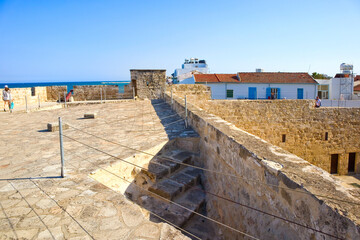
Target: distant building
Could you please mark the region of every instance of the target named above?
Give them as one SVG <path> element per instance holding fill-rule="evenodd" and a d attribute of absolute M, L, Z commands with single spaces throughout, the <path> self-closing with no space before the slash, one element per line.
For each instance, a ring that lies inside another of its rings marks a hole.
<path fill-rule="evenodd" d="M 189 83 L 202 84 L 206 84 L 211 87 L 212 97 L 214 99 L 293 99 L 315 99 L 317 92 L 317 87 L 318 83 L 307 73 L 270 72 L 239 72 L 236 74 L 195 74 Z"/>
<path fill-rule="evenodd" d="M 352 72 L 353 70 L 353 65 L 349 64 L 342 63 L 340 66 L 341 73 L 336 74 L 334 78 L 328 79 L 315 79 L 319 83 L 318 90 L 318 95 L 321 99 L 342 100 L 350 100 L 353 98 L 354 90 L 354 77 Z"/>
<path fill-rule="evenodd" d="M 208 65 L 207 65 L 205 60 L 200 60 L 197 58 L 192 58 L 188 59 L 185 59 L 185 61 L 181 68 L 177 68 L 172 75 L 173 79 L 173 83 L 182 83 L 184 84 L 191 80 L 193 75 L 196 74 L 205 74 L 209 73 Z"/>

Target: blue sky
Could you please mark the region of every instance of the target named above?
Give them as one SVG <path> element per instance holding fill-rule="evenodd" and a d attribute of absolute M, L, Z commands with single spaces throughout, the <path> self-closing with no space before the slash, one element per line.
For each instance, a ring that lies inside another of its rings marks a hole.
<path fill-rule="evenodd" d="M 169 76 L 186 58 L 195 57 L 206 59 L 212 73 L 234 73 L 240 71 L 253 71 L 257 68 L 262 68 L 266 71 L 308 72 L 308 70 L 333 75 L 339 71 L 339 66 L 342 62 L 353 63 L 355 72 L 360 72 L 360 0 L 344 0 L 340 1 L 324 0 L 280 1 L 276 0 L 220 1 L 162 1 L 78 0 L 74 1 L 0 0 L 0 82 L 37 81 L 118 80 L 128 80 L 130 76 L 129 69 L 136 68 L 155 68 L 166 69 Z"/>

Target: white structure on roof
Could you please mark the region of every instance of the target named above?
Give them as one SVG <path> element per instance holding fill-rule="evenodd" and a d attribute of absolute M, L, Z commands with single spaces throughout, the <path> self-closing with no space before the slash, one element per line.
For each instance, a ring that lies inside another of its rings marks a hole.
<path fill-rule="evenodd" d="M 330 79 L 315 79 L 319 83 L 318 90 L 318 96 L 323 99 L 340 100 L 349 100 L 353 99 L 354 90 L 354 84 L 353 65 L 349 64 L 342 63 L 340 66 L 341 73 L 335 75 L 335 77 Z"/>
<path fill-rule="evenodd" d="M 194 74 L 205 74 L 209 73 L 208 65 L 207 65 L 205 60 L 200 60 L 197 58 L 192 58 L 188 59 L 185 59 L 184 63 L 181 68 L 177 68 L 172 75 L 173 77 L 173 82 L 176 83 L 188 83 L 188 80 L 190 80 Z"/>

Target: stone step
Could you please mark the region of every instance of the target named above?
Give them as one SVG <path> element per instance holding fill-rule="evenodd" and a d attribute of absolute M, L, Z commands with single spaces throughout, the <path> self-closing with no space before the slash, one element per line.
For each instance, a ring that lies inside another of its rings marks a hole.
<path fill-rule="evenodd" d="M 181 170 L 174 174 L 170 177 L 166 179 L 164 179 L 154 184 L 153 186 L 149 187 L 149 191 L 150 191 L 167 199 L 171 200 L 175 198 L 179 193 L 184 192 L 196 184 L 199 183 L 200 175 L 200 171 L 192 170 L 190 166 L 186 168 Z"/>
<path fill-rule="evenodd" d="M 177 226 L 181 227 L 194 215 L 193 211 L 197 212 L 205 202 L 205 195 L 200 189 L 199 191 L 200 185 L 187 191 L 179 198 L 174 201 L 178 204 L 187 208 L 187 209 L 181 207 L 175 204 L 168 202 L 163 201 L 155 197 L 151 196 L 145 196 L 141 197 L 139 204 L 146 209 L 152 212 Z M 156 215 L 151 215 L 149 220 L 154 221 L 161 222 L 162 220 L 155 216 Z"/>
<path fill-rule="evenodd" d="M 149 187 L 149 191 L 150 191 L 167 199 L 171 200 L 181 192 L 182 190 L 183 185 L 169 179 L 165 179 L 161 181 L 153 185 L 154 186 Z"/>
<path fill-rule="evenodd" d="M 187 163 L 191 162 L 192 157 L 193 153 L 185 151 L 175 151 L 177 152 L 172 152 L 172 155 L 164 157 L 160 156 L 154 157 L 154 159 L 150 161 L 150 163 L 145 166 L 143 166 L 149 170 L 141 169 L 141 173 L 146 175 L 154 182 L 155 182 L 171 173 L 172 173 L 181 167 L 181 163 Z"/>

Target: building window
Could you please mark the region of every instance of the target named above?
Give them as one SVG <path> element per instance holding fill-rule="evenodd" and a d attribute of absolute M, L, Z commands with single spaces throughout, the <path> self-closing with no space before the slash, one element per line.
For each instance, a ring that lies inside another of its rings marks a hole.
<path fill-rule="evenodd" d="M 325 136 L 324 140 L 327 141 L 328 139 L 328 132 L 325 132 Z"/>
<path fill-rule="evenodd" d="M 31 96 L 36 96 L 36 92 L 35 87 L 31 87 Z"/>
<path fill-rule="evenodd" d="M 337 174 L 338 172 L 338 162 L 339 154 L 331 154 L 331 164 L 330 173 L 333 174 Z"/>
<path fill-rule="evenodd" d="M 227 98 L 233 98 L 233 90 L 229 90 L 231 89 L 227 90 L 226 89 L 226 94 Z"/>
<path fill-rule="evenodd" d="M 348 172 L 355 172 L 355 161 L 356 153 L 349 153 L 348 166 Z"/>
<path fill-rule="evenodd" d="M 282 98 L 280 96 L 280 88 L 270 88 L 270 87 L 266 89 L 266 98 L 269 99 L 278 99 Z"/>
<path fill-rule="evenodd" d="M 286 134 L 282 134 L 282 142 L 286 142 Z"/>
<path fill-rule="evenodd" d="M 320 99 L 329 99 L 329 85 L 318 85 L 318 95 Z"/>

